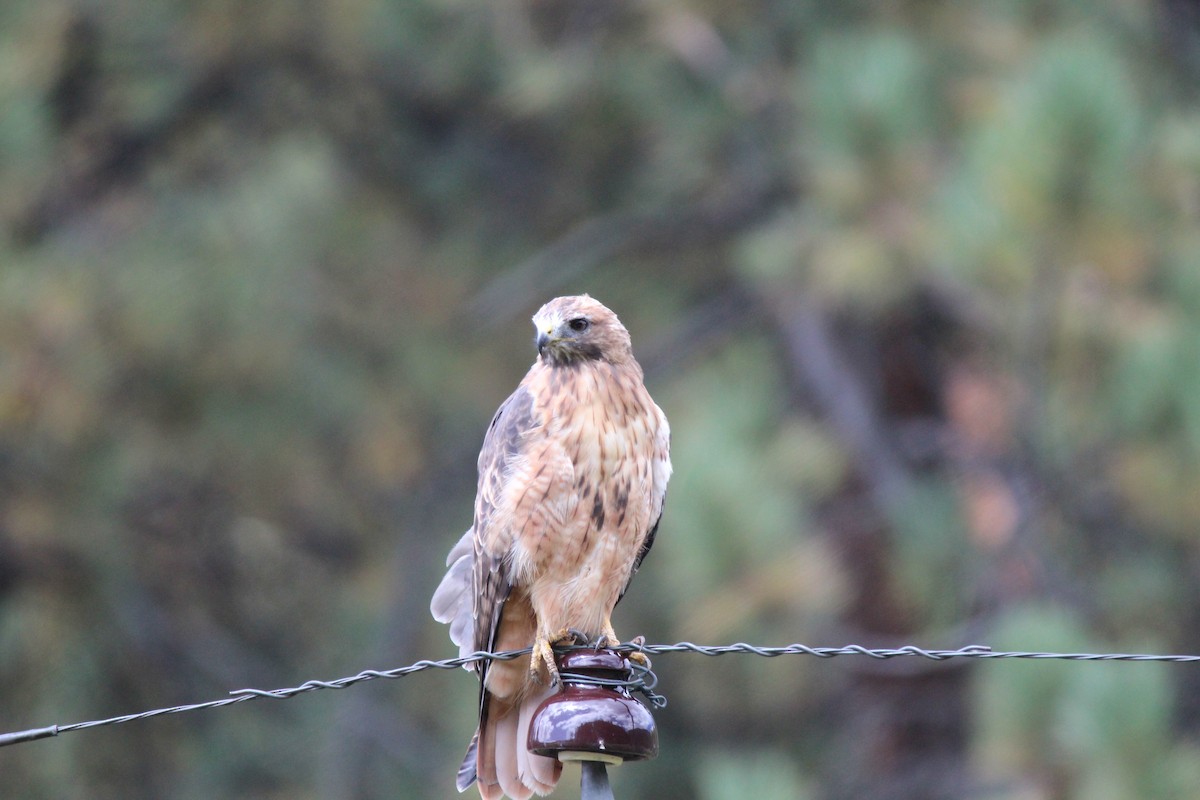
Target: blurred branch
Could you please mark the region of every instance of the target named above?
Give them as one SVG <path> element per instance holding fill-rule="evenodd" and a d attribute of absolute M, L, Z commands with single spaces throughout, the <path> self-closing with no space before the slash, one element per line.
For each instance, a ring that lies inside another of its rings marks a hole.
<path fill-rule="evenodd" d="M 407 175 L 399 166 L 414 160 L 394 134 L 401 126 L 424 132 L 427 139 L 441 141 L 450 127 L 468 117 L 481 129 L 492 129 L 496 111 L 468 95 L 440 99 L 423 92 L 411 66 L 370 64 L 359 70 L 349 70 L 305 43 L 292 43 L 287 46 L 232 50 L 197 69 L 177 95 L 158 115 L 137 124 L 91 112 L 86 125 L 79 125 L 79 110 L 88 98 L 78 96 L 85 89 L 93 95 L 104 77 L 88 72 L 85 86 L 75 60 L 67 59 L 47 95 L 58 118 L 61 133 L 59 167 L 45 179 L 43 187 L 11 224 L 15 240 L 26 246 L 36 245 L 55 229 L 85 212 L 111 192 L 141 180 L 155 160 L 208 119 L 237 116 L 243 134 L 272 130 L 271 116 L 282 103 L 285 112 L 326 129 L 355 173 L 398 183 Z M 86 33 L 93 48 L 99 34 L 90 28 L 71 25 L 66 32 L 67 46 Z M 281 76 L 301 89 L 298 95 L 263 83 Z"/>
<path fill-rule="evenodd" d="M 97 101 L 101 37 L 99 27 L 93 15 L 75 8 L 64 26 L 57 70 L 47 94 L 47 98 L 54 126 L 60 134 L 69 131 L 93 112 Z"/>
<path fill-rule="evenodd" d="M 850 450 L 864 476 L 877 507 L 886 512 L 893 511 L 910 496 L 913 480 L 885 431 L 885 427 L 859 378 L 837 349 L 824 314 L 810 299 L 800 294 L 778 293 L 761 297 L 780 333 L 795 380 L 814 397 L 821 410 Z"/>
<path fill-rule="evenodd" d="M 83 152 L 78 159 L 65 159 L 61 170 L 50 175 L 41 191 L 18 217 L 13 226 L 13 235 L 19 243 L 28 246 L 36 245 L 55 228 L 69 221 L 115 189 L 131 184 L 141 178 L 154 158 L 165 150 L 182 134 L 191 129 L 202 119 L 228 105 L 237 85 L 241 65 L 237 62 L 221 62 L 200 75 L 164 113 L 152 121 L 136 126 L 114 121 L 96 121 L 86 143 L 77 143 Z"/>
<path fill-rule="evenodd" d="M 736 330 L 749 324 L 756 304 L 737 284 L 713 292 L 711 298 L 691 308 L 682 322 L 671 326 L 664 335 L 640 349 L 639 361 L 648 375 L 668 375 L 682 369 L 688 362 L 724 341 Z"/>
<path fill-rule="evenodd" d="M 592 218 L 489 283 L 467 305 L 468 312 L 492 326 L 497 326 L 526 311 L 531 297 L 550 297 L 606 260 L 633 253 L 660 253 L 668 250 L 700 247 L 724 240 L 759 221 L 787 195 L 783 187 L 767 184 L 725 191 L 689 205 L 644 211 L 622 211 Z"/>
<path fill-rule="evenodd" d="M 1164 50 L 1170 57 L 1176 67 L 1186 79 L 1178 82 L 1179 86 L 1186 87 L 1190 86 L 1194 89 L 1196 76 L 1200 74 L 1200 8 L 1194 0 L 1158 0 L 1158 18 L 1159 34 L 1165 46 Z"/>

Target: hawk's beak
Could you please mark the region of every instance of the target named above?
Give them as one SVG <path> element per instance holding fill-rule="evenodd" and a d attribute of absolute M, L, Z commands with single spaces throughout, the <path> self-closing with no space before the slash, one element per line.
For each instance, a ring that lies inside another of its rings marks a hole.
<path fill-rule="evenodd" d="M 535 340 L 536 347 L 539 355 L 542 355 L 545 349 L 551 340 L 550 332 L 539 329 L 536 335 Z"/>

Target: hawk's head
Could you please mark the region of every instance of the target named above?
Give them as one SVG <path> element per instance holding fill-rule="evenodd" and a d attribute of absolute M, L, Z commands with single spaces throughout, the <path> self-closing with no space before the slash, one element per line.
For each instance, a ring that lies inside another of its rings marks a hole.
<path fill-rule="evenodd" d="M 628 332 L 611 310 L 589 296 L 585 295 L 559 297 L 546 303 L 532 318 L 536 330 L 535 341 L 540 359 L 553 366 L 563 366 L 577 364 L 590 360 L 601 360 L 616 364 L 624 363 L 632 359 L 631 343 Z"/>

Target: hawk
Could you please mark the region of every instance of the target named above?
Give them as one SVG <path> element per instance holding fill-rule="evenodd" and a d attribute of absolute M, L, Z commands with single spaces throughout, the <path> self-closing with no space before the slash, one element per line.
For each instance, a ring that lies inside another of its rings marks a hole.
<path fill-rule="evenodd" d="M 586 294 L 552 299 L 533 316 L 537 359 L 514 393 L 500 406 L 488 429 L 478 461 L 478 487 L 473 524 L 447 556 L 448 571 L 431 600 L 433 618 L 450 625 L 450 636 L 461 652 L 514 650 L 532 646 L 532 655 L 508 662 L 474 662 L 481 681 L 479 725 L 458 773 L 459 792 L 476 782 L 483 800 L 507 796 L 519 800 L 551 792 L 560 776 L 561 762 L 528 752 L 525 744 L 533 710 L 559 687 L 552 645 L 583 640 L 605 646 L 619 644 L 609 616 L 653 543 L 671 471 L 668 420 L 644 387 L 642 369 L 633 357 L 629 333 L 612 311 Z"/>

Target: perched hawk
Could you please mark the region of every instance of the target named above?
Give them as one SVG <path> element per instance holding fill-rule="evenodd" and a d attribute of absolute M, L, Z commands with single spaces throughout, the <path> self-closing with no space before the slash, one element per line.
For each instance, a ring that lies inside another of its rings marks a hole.
<path fill-rule="evenodd" d="M 643 372 L 633 356 L 629 334 L 613 312 L 587 295 L 552 299 L 534 317 L 538 358 L 514 393 L 500 406 L 486 434 L 478 462 L 479 478 L 473 525 L 448 555 L 449 570 L 432 598 L 431 611 L 436 620 L 450 624 L 450 636 L 464 654 L 477 650 L 503 651 L 533 646 L 532 658 L 474 664 L 482 680 L 479 727 L 457 776 L 460 792 L 477 780 L 484 800 L 508 795 L 516 800 L 552 791 L 562 770 L 558 760 L 528 753 L 525 743 L 532 714 L 542 700 L 557 690 L 558 676 L 551 645 L 578 637 L 610 645 L 619 643 L 609 617 L 653 542 L 670 474 L 668 422 L 643 385 Z"/>

